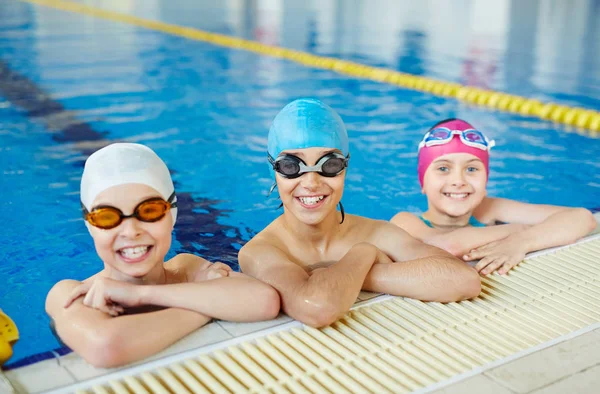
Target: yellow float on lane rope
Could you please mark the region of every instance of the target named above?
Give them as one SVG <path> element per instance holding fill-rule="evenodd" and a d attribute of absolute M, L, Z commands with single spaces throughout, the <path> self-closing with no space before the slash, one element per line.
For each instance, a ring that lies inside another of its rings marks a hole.
<path fill-rule="evenodd" d="M 248 51 L 268 56 L 290 60 L 310 67 L 330 70 L 343 74 L 390 84 L 439 96 L 453 98 L 475 105 L 542 119 L 592 131 L 589 135 L 597 138 L 600 129 L 600 112 L 593 110 L 541 102 L 537 100 L 509 94 L 422 77 L 387 69 L 368 66 L 340 59 L 315 55 L 299 51 L 268 45 L 245 39 L 208 32 L 193 28 L 180 26 L 119 13 L 75 2 L 62 0 L 20 0 L 22 1 L 62 10 L 124 23 L 190 39 L 209 43 L 220 46 Z"/>

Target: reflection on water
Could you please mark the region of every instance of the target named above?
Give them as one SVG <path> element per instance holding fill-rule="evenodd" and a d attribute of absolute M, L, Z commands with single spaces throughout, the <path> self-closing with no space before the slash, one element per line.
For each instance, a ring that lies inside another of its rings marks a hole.
<path fill-rule="evenodd" d="M 498 141 L 491 158 L 490 194 L 529 201 L 595 207 L 600 199 L 599 142 L 544 121 L 472 108 L 451 100 L 303 66 L 294 63 L 163 34 L 123 24 L 15 2 L 0 2 L 0 163 L 3 170 L 0 220 L 11 225 L 0 228 L 2 243 L 0 264 L 0 306 L 15 318 L 24 335 L 17 347 L 17 358 L 54 348 L 43 309 L 45 292 L 60 278 L 82 278 L 98 270 L 99 262 L 79 214 L 79 181 L 83 162 L 89 153 L 109 142 L 120 140 L 144 143 L 155 149 L 171 168 L 181 204 L 173 251 L 188 251 L 235 265 L 237 249 L 279 214 L 277 196 L 265 197 L 272 183 L 265 156 L 267 130 L 275 113 L 291 100 L 304 96 L 319 97 L 338 111 L 348 126 L 352 156 L 343 201 L 348 212 L 387 220 L 400 209 L 419 212 L 425 205 L 416 176 L 416 146 L 423 132 L 437 120 L 451 116 L 464 117 Z M 192 1 L 96 1 L 84 2 L 144 17 L 258 40 L 263 42 L 392 68 L 417 74 L 597 108 L 599 100 L 598 1 L 577 1 L 572 11 L 550 1 L 363 1 L 359 0 L 297 1 L 262 0 Z M 545 31 L 569 22 L 578 24 L 559 33 Z"/>
<path fill-rule="evenodd" d="M 88 4 L 176 24 L 242 37 L 273 45 L 356 60 L 418 74 L 550 100 L 554 100 L 596 108 L 600 106 L 600 0 L 579 0 L 567 3 L 548 0 L 495 0 L 483 2 L 472 0 L 455 1 L 365 0 L 232 0 L 220 2 L 179 0 L 158 1 L 87 0 Z"/>

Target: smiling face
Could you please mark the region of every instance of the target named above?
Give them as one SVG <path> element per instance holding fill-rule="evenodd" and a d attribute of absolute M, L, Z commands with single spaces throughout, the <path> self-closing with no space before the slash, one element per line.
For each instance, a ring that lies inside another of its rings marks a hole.
<path fill-rule="evenodd" d="M 423 183 L 423 191 L 427 196 L 429 208 L 428 213 L 435 215 L 441 215 L 451 218 L 460 218 L 467 215 L 470 217 L 473 211 L 482 201 L 486 195 L 487 172 L 484 165 L 480 159 L 468 153 L 453 153 L 437 157 L 426 170 Z"/>
<path fill-rule="evenodd" d="M 89 228 L 92 235 L 97 253 L 105 264 L 105 269 L 109 275 L 115 279 L 125 280 L 134 278 L 141 279 L 156 269 L 162 269 L 162 264 L 171 244 L 173 224 L 172 214 L 168 213 L 158 221 L 149 223 L 140 221 L 136 218 L 125 219 L 116 227 L 108 230 L 104 230 L 90 225 Z M 153 197 L 163 198 L 156 190 L 146 185 L 138 184 L 125 184 L 112 187 L 98 194 L 91 207 L 110 206 L 120 209 L 124 215 L 131 215 L 139 203 Z"/>
<path fill-rule="evenodd" d="M 276 180 L 281 200 L 284 206 L 285 212 L 291 214 L 301 222 L 310 225 L 317 225 L 330 215 L 335 214 L 336 208 L 342 197 L 344 189 L 345 170 L 336 176 L 332 177 L 326 177 L 314 172 L 305 173 L 294 179 L 286 178 L 276 172 Z M 316 148 L 285 150 L 280 154 L 293 155 L 300 159 L 308 166 L 313 166 L 324 156 L 332 152 L 340 152 L 336 149 Z"/>

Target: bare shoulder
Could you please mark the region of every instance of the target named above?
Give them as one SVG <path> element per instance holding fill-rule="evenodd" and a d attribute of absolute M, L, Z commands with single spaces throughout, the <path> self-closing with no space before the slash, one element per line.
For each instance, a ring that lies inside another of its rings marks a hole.
<path fill-rule="evenodd" d="M 238 257 L 240 261 L 240 265 L 242 264 L 242 260 L 245 262 L 259 256 L 268 255 L 275 252 L 285 250 L 285 242 L 283 238 L 284 233 L 277 219 L 256 235 L 241 248 Z"/>
<path fill-rule="evenodd" d="M 391 223 L 403 228 L 406 225 L 410 225 L 418 222 L 422 222 L 418 217 L 418 216 L 412 213 L 408 212 L 400 212 L 395 215 L 390 220 Z"/>
<path fill-rule="evenodd" d="M 267 233 L 260 233 L 242 247 L 238 255 L 238 259 L 242 272 L 252 272 L 260 265 L 270 264 L 274 261 L 285 259 L 286 261 L 288 258 L 286 250 L 278 238 L 272 237 Z"/>
<path fill-rule="evenodd" d="M 510 205 L 511 200 L 503 199 L 504 198 L 485 197 L 481 203 L 477 206 L 473 212 L 473 216 L 478 220 L 483 223 L 489 224 L 494 223 L 498 218 L 498 212 L 502 210 L 507 208 L 507 205 Z"/>
<path fill-rule="evenodd" d="M 403 227 L 397 225 L 391 222 L 382 220 L 373 220 L 374 223 L 372 235 L 377 238 L 387 237 L 391 237 L 395 238 L 400 237 L 407 238 L 405 237 L 411 238 L 409 232 Z M 409 213 L 408 212 L 407 215 L 415 216 Z"/>
<path fill-rule="evenodd" d="M 400 212 L 392 218 L 390 222 L 404 230 L 413 237 L 422 241 L 426 240 L 429 237 L 439 233 L 439 231 L 426 225 L 420 217 L 412 213 L 408 212 Z"/>
<path fill-rule="evenodd" d="M 56 305 L 62 307 L 62 306 L 66 301 L 69 295 L 70 295 L 74 288 L 81 284 L 82 282 L 74 280 L 62 280 L 54 285 L 51 289 L 47 295 L 46 300 L 46 309 L 47 313 L 51 314 L 56 309 Z"/>
<path fill-rule="evenodd" d="M 412 233 L 417 230 L 423 227 L 427 229 L 427 227 L 420 218 L 416 215 L 412 213 L 408 212 L 400 212 L 394 216 L 390 221 L 393 224 L 401 228 L 410 233 Z"/>
<path fill-rule="evenodd" d="M 211 262 L 199 256 L 188 253 L 180 253 L 165 263 L 165 269 L 174 277 L 176 282 L 183 281 L 189 282 L 194 280 L 194 279 L 198 273 L 210 266 Z"/>

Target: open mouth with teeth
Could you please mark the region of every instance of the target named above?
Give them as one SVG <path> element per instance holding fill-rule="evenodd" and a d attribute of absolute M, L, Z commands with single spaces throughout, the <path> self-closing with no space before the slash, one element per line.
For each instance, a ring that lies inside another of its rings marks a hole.
<path fill-rule="evenodd" d="M 471 193 L 443 193 L 444 196 L 455 200 L 464 200 L 469 197 Z"/>
<path fill-rule="evenodd" d="M 143 246 L 127 247 L 117 250 L 117 254 L 126 262 L 138 262 L 144 260 L 149 254 L 153 247 L 152 245 L 141 245 Z"/>
<path fill-rule="evenodd" d="M 297 199 L 301 205 L 306 208 L 313 209 L 319 207 L 324 204 L 328 196 L 322 195 L 318 196 L 304 196 L 296 197 L 296 201 Z"/>

